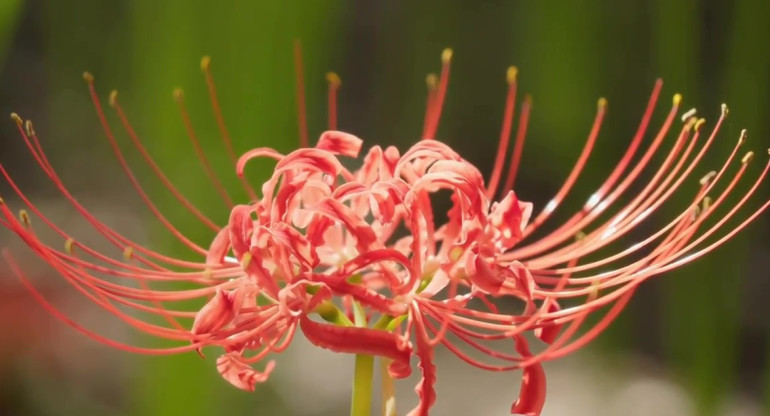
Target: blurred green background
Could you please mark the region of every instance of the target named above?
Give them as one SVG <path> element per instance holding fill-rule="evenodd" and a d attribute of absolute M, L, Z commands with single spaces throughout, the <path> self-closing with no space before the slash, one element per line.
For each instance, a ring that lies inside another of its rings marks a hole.
<path fill-rule="evenodd" d="M 0 109 L 34 119 L 45 144 L 79 195 L 114 199 L 129 208 L 140 206 L 117 166 L 95 118 L 80 73 L 91 70 L 103 99 L 116 87 L 126 111 L 160 165 L 186 195 L 219 223 L 229 215 L 199 170 L 171 96 L 172 88 L 183 87 L 192 119 L 212 163 L 238 199 L 244 201 L 218 137 L 198 62 L 203 55 L 210 55 L 224 113 L 238 152 L 262 145 L 288 151 L 297 144 L 292 39 L 302 39 L 311 139 L 324 129 L 326 113 L 325 71 L 336 70 L 344 80 L 340 95 L 340 128 L 362 137 L 367 143 L 408 145 L 419 138 L 423 115 L 425 74 L 438 70 L 441 48 L 454 47 L 452 79 L 438 136 L 480 167 L 491 167 L 503 108 L 505 67 L 514 63 L 520 69 L 520 90 L 533 95 L 534 105 L 517 194 L 542 206 L 566 177 L 588 132 L 598 96 L 609 99 L 609 114 L 586 173 L 566 208 L 578 208 L 626 148 L 657 76 L 666 82 L 655 121 L 660 120 L 672 94 L 682 92 L 686 109 L 695 105 L 710 122 L 716 120 L 721 102 L 729 103 L 730 117 L 701 174 L 719 165 L 743 127 L 749 129 L 750 146 L 762 156 L 768 144 L 770 99 L 770 7 L 760 0 L 618 2 L 610 0 L 559 2 L 490 1 L 200 1 L 0 0 Z M 619 353 L 644 356 L 664 367 L 696 399 L 698 416 L 714 414 L 726 396 L 737 392 L 763 404 L 770 416 L 770 308 L 766 299 L 770 289 L 768 221 L 764 218 L 709 258 L 645 284 L 619 321 L 591 347 L 613 364 Z M 47 331 L 57 327 L 41 317 L 33 322 L 43 328 L 26 344 L 6 335 L 0 340 L 16 346 L 0 368 L 0 414 L 21 415 L 92 414 L 192 415 L 237 414 L 286 414 L 283 398 L 268 384 L 252 395 L 236 391 L 216 378 L 210 361 L 203 364 L 195 354 L 157 359 L 114 354 L 96 370 L 104 380 L 121 365 L 135 370 L 102 390 L 35 361 L 43 346 L 52 347 Z M 0 155 L 22 184 L 33 193 L 44 184 L 10 121 L 0 124 Z M 173 221 L 204 245 L 212 237 L 157 185 L 154 197 Z M 125 226 L 170 252 L 176 250 L 160 228 L 149 222 Z M 20 290 L 9 276 L 0 287 L 10 293 Z M 37 314 L 37 306 L 28 303 L 15 313 Z M 253 179 L 264 175 L 266 166 L 249 171 Z M 134 165 L 150 185 L 151 172 Z"/>

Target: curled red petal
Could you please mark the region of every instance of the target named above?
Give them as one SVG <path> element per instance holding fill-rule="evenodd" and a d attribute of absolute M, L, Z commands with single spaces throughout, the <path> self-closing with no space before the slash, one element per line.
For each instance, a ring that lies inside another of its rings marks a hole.
<path fill-rule="evenodd" d="M 468 261 L 466 267 L 468 273 L 471 280 L 476 287 L 485 293 L 491 294 L 495 294 L 499 293 L 505 281 L 505 278 L 495 265 L 490 263 L 480 255 L 468 256 Z"/>
<path fill-rule="evenodd" d="M 275 366 L 275 361 L 268 362 L 264 371 L 259 372 L 243 361 L 243 357 L 239 354 L 235 353 L 229 353 L 221 356 L 217 359 L 217 370 L 223 378 L 237 388 L 248 391 L 255 391 L 255 383 L 264 383 L 268 378 Z"/>
<path fill-rule="evenodd" d="M 236 205 L 231 211 L 228 228 L 229 232 L 229 239 L 235 256 L 240 260 L 242 255 L 250 251 L 250 243 L 253 231 L 253 221 L 250 214 L 255 210 L 250 205 Z"/>
<path fill-rule="evenodd" d="M 542 341 L 548 344 L 552 344 L 558 336 L 561 331 L 563 324 L 546 324 L 542 326 L 535 329 L 534 332 L 535 336 Z M 551 313 L 559 311 L 561 308 L 556 301 L 551 301 L 546 309 L 546 313 Z"/>
<path fill-rule="evenodd" d="M 389 367 L 389 374 L 395 378 L 405 378 L 411 374 L 411 368 L 409 362 L 411 354 L 411 344 L 403 342 L 398 335 L 387 331 L 358 327 L 346 327 L 335 325 L 318 323 L 303 315 L 300 319 L 300 327 L 308 340 L 313 344 L 319 347 L 342 353 L 365 354 L 389 358 L 393 360 Z"/>
<path fill-rule="evenodd" d="M 237 291 L 230 293 L 224 291 L 218 288 L 214 296 L 201 309 L 196 315 L 192 327 L 191 332 L 196 335 L 214 332 L 220 329 L 232 321 L 243 303 L 243 296 L 237 294 L 242 292 Z"/>
<path fill-rule="evenodd" d="M 436 393 L 434 387 L 436 380 L 436 368 L 433 363 L 434 355 L 434 350 L 429 342 L 427 334 L 419 313 L 414 313 L 414 321 L 416 332 L 417 355 L 420 359 L 419 366 L 422 372 L 422 378 L 415 388 L 415 391 L 420 399 L 418 406 L 411 411 L 407 416 L 428 416 L 430 409 L 436 400 Z"/>
<path fill-rule="evenodd" d="M 332 153 L 355 158 L 357 157 L 361 149 L 363 141 L 359 138 L 351 134 L 338 131 L 326 131 L 321 135 L 315 148 L 328 151 Z"/>
<path fill-rule="evenodd" d="M 527 416 L 539 416 L 545 403 L 546 387 L 546 379 L 545 372 L 541 364 L 538 362 L 524 368 L 523 373 L 519 397 L 512 406 L 511 413 Z M 521 336 L 516 336 L 516 349 L 522 357 L 530 357 L 532 356 L 525 338 Z"/>
<path fill-rule="evenodd" d="M 500 232 L 501 241 L 506 249 L 513 247 L 518 242 L 522 239 L 524 229 L 531 215 L 532 209 L 532 204 L 519 201 L 514 192 L 510 190 L 504 199 L 493 206 L 489 218 L 490 224 Z"/>
<path fill-rule="evenodd" d="M 262 147 L 260 148 L 256 148 L 248 151 L 239 157 L 236 164 L 236 172 L 238 176 L 243 177 L 244 173 L 245 165 L 252 159 L 262 157 L 267 157 L 272 158 L 276 160 L 281 160 L 284 156 L 280 153 L 271 148 Z"/>
<path fill-rule="evenodd" d="M 230 237 L 229 226 L 221 228 L 211 243 L 206 256 L 206 263 L 210 265 L 218 265 L 223 263 L 226 255 L 230 248 Z"/>

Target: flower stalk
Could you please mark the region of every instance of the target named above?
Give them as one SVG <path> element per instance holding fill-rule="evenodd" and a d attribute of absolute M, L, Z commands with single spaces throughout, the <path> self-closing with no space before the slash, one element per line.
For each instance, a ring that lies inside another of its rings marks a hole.
<path fill-rule="evenodd" d="M 374 356 L 367 354 L 356 354 L 355 359 L 354 378 L 351 399 L 351 416 L 366 416 L 371 414 L 371 403 L 373 388 Z M 354 323 L 356 327 L 367 327 L 366 313 L 360 303 L 354 301 L 353 305 L 354 319 Z"/>

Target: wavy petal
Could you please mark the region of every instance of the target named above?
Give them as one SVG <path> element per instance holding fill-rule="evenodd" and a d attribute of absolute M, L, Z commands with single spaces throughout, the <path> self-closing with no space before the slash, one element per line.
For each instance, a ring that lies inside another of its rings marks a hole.
<path fill-rule="evenodd" d="M 523 373 L 519 397 L 512 406 L 511 413 L 527 416 L 539 416 L 544 405 L 546 393 L 546 376 L 542 366 L 539 362 L 531 365 L 523 369 Z M 516 349 L 522 357 L 530 357 L 532 356 L 525 338 L 521 336 L 516 336 Z"/>
<path fill-rule="evenodd" d="M 335 325 L 318 323 L 313 321 L 306 316 L 300 318 L 300 327 L 307 338 L 311 343 L 319 347 L 342 353 L 365 354 L 389 358 L 393 360 L 389 368 L 390 375 L 395 378 L 405 378 L 411 374 L 411 368 L 409 362 L 412 350 L 411 344 L 402 340 L 400 336 L 387 331 L 356 327 L 346 327 Z"/>
<path fill-rule="evenodd" d="M 269 361 L 266 366 L 264 371 L 259 372 L 244 362 L 242 355 L 235 353 L 230 353 L 220 356 L 217 360 L 217 370 L 223 378 L 234 386 L 242 390 L 249 391 L 255 391 L 255 383 L 264 383 L 268 378 L 275 366 L 275 361 Z"/>

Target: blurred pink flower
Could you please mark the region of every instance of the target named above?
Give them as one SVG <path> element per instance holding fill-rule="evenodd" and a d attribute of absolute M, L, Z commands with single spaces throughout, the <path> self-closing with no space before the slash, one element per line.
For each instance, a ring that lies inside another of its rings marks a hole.
<path fill-rule="evenodd" d="M 626 248 L 583 264 L 577 263 L 629 233 L 692 180 L 691 175 L 713 141 L 727 113 L 726 107 L 703 143 L 699 144 L 703 122 L 686 113 L 669 150 L 649 179 L 639 179 L 669 133 L 680 109 L 681 96 L 675 95 L 672 108 L 645 151 L 638 155 L 661 89 L 658 81 L 626 153 L 580 210 L 551 232 L 535 234 L 568 195 L 587 163 L 607 108 L 606 100 L 600 100 L 588 139 L 570 175 L 551 201 L 534 216 L 532 203 L 520 201 L 513 191 L 531 107 L 530 98 L 524 100 L 510 162 L 505 170 L 516 99 L 516 69 L 508 69 L 508 90 L 499 148 L 488 182 L 478 169 L 435 138 L 449 79 L 450 50 L 446 50 L 440 76 L 430 76 L 423 139 L 402 154 L 394 147 L 371 146 L 357 170 L 349 170 L 343 160 L 359 158 L 363 140 L 336 129 L 338 76 L 329 75 L 329 131 L 323 133 L 314 147 L 303 147 L 285 155 L 268 148 L 256 148 L 236 158 L 218 103 L 207 57 L 202 64 L 224 145 L 252 202 L 235 206 L 202 152 L 189 120 L 180 91 L 176 95 L 189 136 L 205 171 L 230 211 L 229 223 L 220 227 L 195 208 L 173 185 L 140 142 L 113 93 L 109 100 L 134 144 L 161 181 L 189 212 L 212 230 L 214 236 L 208 248 L 194 243 L 168 220 L 143 189 L 123 157 L 103 112 L 91 75 L 85 74 L 100 121 L 122 167 L 148 207 L 178 241 L 199 255 L 198 262 L 172 258 L 131 241 L 95 218 L 70 194 L 46 156 L 31 125 L 14 116 L 20 132 L 38 164 L 63 195 L 125 258 L 118 260 L 76 240 L 52 223 L 28 200 L 1 166 L 2 173 L 26 206 L 19 218 L 3 203 L 3 223 L 86 297 L 129 325 L 147 333 L 182 343 L 172 348 L 152 349 L 122 344 L 85 329 L 52 306 L 28 280 L 10 255 L 5 255 L 14 271 L 40 303 L 74 328 L 99 341 L 124 350 L 150 354 L 183 353 L 217 345 L 224 350 L 216 365 L 223 378 L 240 389 L 251 390 L 267 379 L 275 364 L 271 361 L 259 370 L 252 366 L 287 348 L 298 328 L 314 345 L 338 352 L 381 356 L 390 360 L 389 374 L 396 379 L 410 375 L 412 354 L 418 357 L 422 378 L 416 389 L 421 403 L 409 414 L 426 415 L 436 399 L 434 351 L 439 344 L 473 366 L 494 371 L 522 370 L 522 383 L 511 413 L 539 416 L 547 393 L 542 362 L 569 354 L 594 339 L 619 313 L 641 282 L 711 252 L 767 209 L 768 201 L 728 230 L 723 226 L 737 214 L 767 174 L 768 164 L 742 197 L 723 213 L 715 214 L 745 172 L 752 154 L 744 156 L 732 178 L 726 178 L 744 135 L 719 170 L 703 177 L 691 203 L 663 227 Z M 243 173 L 249 160 L 266 157 L 276 161 L 272 175 L 256 193 Z M 28 211 L 65 240 L 63 250 L 37 238 Z M 446 194 L 452 198 L 446 221 L 434 218 L 436 199 Z M 301 75 L 299 71 L 300 142 L 307 143 Z M 593 327 L 577 335 L 588 314 L 610 308 Z M 163 326 L 125 313 L 126 307 L 162 317 Z M 203 306 L 193 311 L 177 306 L 190 299 L 207 299 Z M 193 283 L 195 288 L 158 288 L 172 282 Z M 539 340 L 533 352 L 528 334 Z"/>

